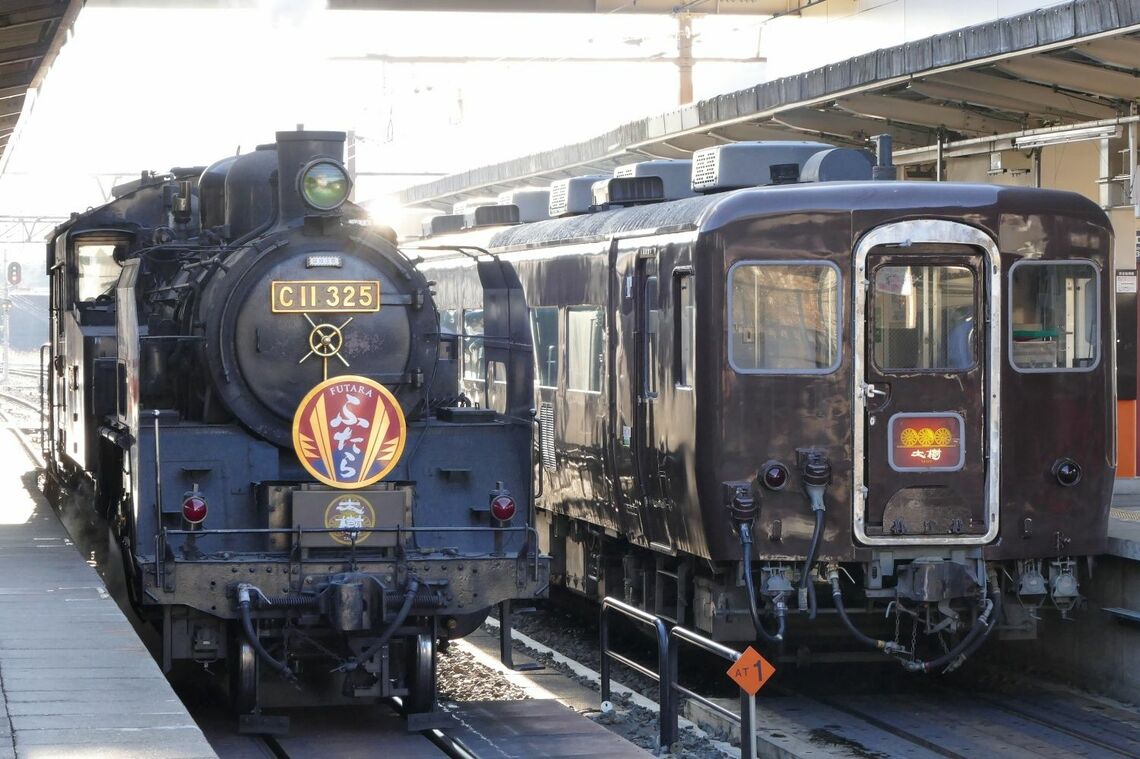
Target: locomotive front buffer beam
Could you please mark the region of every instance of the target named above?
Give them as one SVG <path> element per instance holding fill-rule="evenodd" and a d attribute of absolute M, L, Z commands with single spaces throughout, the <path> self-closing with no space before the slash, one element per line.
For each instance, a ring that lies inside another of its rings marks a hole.
<path fill-rule="evenodd" d="M 230 560 L 166 560 L 157 574 L 153 562 L 144 565 L 144 595 L 150 604 L 186 606 L 220 619 L 239 620 L 238 591 L 244 585 L 252 591 L 257 618 L 271 618 L 300 613 L 322 615 L 333 629 L 348 632 L 379 626 L 401 602 L 413 578 L 419 584 L 411 611 L 413 615 L 461 616 L 476 613 L 508 599 L 544 597 L 549 586 L 549 558 L 540 556 L 436 556 L 392 560 L 311 559 L 302 563 L 282 558 Z"/>

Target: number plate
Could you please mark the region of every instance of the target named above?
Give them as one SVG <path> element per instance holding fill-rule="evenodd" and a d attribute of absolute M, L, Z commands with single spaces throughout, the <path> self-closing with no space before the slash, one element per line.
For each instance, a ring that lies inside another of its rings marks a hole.
<path fill-rule="evenodd" d="M 271 310 L 275 313 L 319 313 L 323 312 L 350 313 L 377 312 L 380 308 L 380 281 L 340 281 L 308 280 L 304 281 L 272 281 L 271 286 Z"/>

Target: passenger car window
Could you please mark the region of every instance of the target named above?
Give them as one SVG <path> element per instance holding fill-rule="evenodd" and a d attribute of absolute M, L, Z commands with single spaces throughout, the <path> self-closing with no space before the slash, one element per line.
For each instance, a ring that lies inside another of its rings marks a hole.
<path fill-rule="evenodd" d="M 532 310 L 532 329 L 536 360 L 536 380 L 539 386 L 552 388 L 557 386 L 559 361 L 558 307 L 537 307 Z"/>
<path fill-rule="evenodd" d="M 644 286 L 644 348 L 642 372 L 643 376 L 643 389 L 646 397 L 657 397 L 658 393 L 657 381 L 658 365 L 658 341 L 660 337 L 659 322 L 660 318 L 659 297 L 659 278 L 655 275 L 646 278 Z"/>
<path fill-rule="evenodd" d="M 1015 368 L 1026 372 L 1073 371 L 1088 371 L 1097 365 L 1099 358 L 1099 292 L 1096 267 L 1088 262 L 1026 262 L 1015 263 L 1010 272 L 1010 358 Z"/>
<path fill-rule="evenodd" d="M 567 310 L 567 322 L 568 388 L 572 390 L 600 392 L 602 388 L 602 378 L 604 342 L 602 309 L 598 307 L 574 307 Z"/>
<path fill-rule="evenodd" d="M 875 365 L 882 370 L 966 370 L 976 365 L 975 312 L 975 273 L 966 266 L 924 265 L 886 265 L 875 268 L 873 276 L 873 306 L 871 338 Z"/>
<path fill-rule="evenodd" d="M 840 305 L 838 268 L 831 264 L 744 262 L 733 266 L 729 274 L 729 363 L 739 373 L 826 373 L 838 368 L 840 354 L 839 345 Z"/>
<path fill-rule="evenodd" d="M 674 372 L 675 384 L 679 386 L 690 386 L 692 382 L 693 348 L 695 341 L 695 301 L 692 274 L 687 272 L 674 275 Z"/>

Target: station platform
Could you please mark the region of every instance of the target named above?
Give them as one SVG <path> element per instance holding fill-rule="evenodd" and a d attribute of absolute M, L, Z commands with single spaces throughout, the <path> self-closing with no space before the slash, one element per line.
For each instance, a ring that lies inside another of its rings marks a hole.
<path fill-rule="evenodd" d="M 1140 561 L 1140 478 L 1121 478 L 1116 481 L 1112 502 L 1109 527 L 1109 554 L 1122 558 Z"/>
<path fill-rule="evenodd" d="M 56 515 L 37 489 L 33 463 L 11 434 L 0 427 L 0 710 L 0 759 L 98 758 L 197 759 L 216 755 L 92 567 L 81 556 Z"/>

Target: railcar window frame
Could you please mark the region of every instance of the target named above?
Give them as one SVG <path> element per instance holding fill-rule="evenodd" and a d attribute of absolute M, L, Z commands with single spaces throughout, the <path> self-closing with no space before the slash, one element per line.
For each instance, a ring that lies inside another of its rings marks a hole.
<path fill-rule="evenodd" d="M 689 390 L 693 387 L 695 359 L 696 333 L 696 303 L 694 270 L 691 266 L 678 266 L 673 269 L 672 280 L 674 335 L 674 387 L 683 390 Z"/>
<path fill-rule="evenodd" d="M 605 364 L 607 349 L 606 310 L 601 306 L 586 304 L 565 307 L 567 325 L 565 338 L 567 355 L 567 392 L 601 395 L 605 386 Z M 570 315 L 574 313 L 592 313 L 597 315 L 596 333 L 599 337 L 598 343 L 597 362 L 591 364 L 588 374 L 591 387 L 584 388 L 574 386 L 574 363 L 576 355 L 580 360 L 580 354 L 572 349 L 570 342 L 572 338 L 574 321 Z"/>
<path fill-rule="evenodd" d="M 843 300 L 844 286 L 843 272 L 835 262 L 826 260 L 798 259 L 747 259 L 734 262 L 727 270 L 725 284 L 726 290 L 725 334 L 728 363 L 737 374 L 746 375 L 819 376 L 834 374 L 842 365 L 844 357 L 844 304 Z M 832 288 L 835 304 L 834 321 L 834 358 L 830 366 L 815 368 L 746 368 L 739 366 L 735 360 L 733 348 L 732 323 L 734 303 L 733 290 L 733 277 L 737 269 L 746 266 L 775 267 L 814 267 L 831 269 L 835 276 L 835 282 Z"/>
<path fill-rule="evenodd" d="M 1008 350 L 1008 363 L 1014 371 L 1024 374 L 1082 373 L 1095 372 L 1102 364 L 1104 351 L 1102 347 L 1104 332 L 1101 313 L 1103 300 L 1102 267 L 1094 260 L 1085 258 L 1045 259 L 1022 259 L 1011 265 L 1008 273 L 1006 313 L 1007 318 L 1006 339 Z M 1092 363 L 1087 366 L 1068 366 L 1038 367 L 1022 366 L 1016 363 L 1014 355 L 1014 340 L 1015 274 L 1020 267 L 1038 267 L 1057 266 L 1086 266 L 1090 268 L 1092 275 L 1090 279 L 1095 288 L 1095 300 L 1093 314 L 1095 321 L 1095 334 L 1091 344 L 1096 354 Z"/>
<path fill-rule="evenodd" d="M 530 319 L 535 357 L 535 383 L 537 387 L 548 389 L 558 389 L 560 380 L 561 362 L 562 313 L 559 306 L 532 306 Z M 548 316 L 553 313 L 553 328 L 552 335 L 547 335 L 540 327 L 539 312 Z M 545 373 L 542 369 L 544 363 L 548 369 Z M 543 382 L 543 379 L 549 380 L 549 384 Z M 554 350 L 551 358 L 550 349 Z M 547 340 L 547 336 L 553 339 Z"/>

